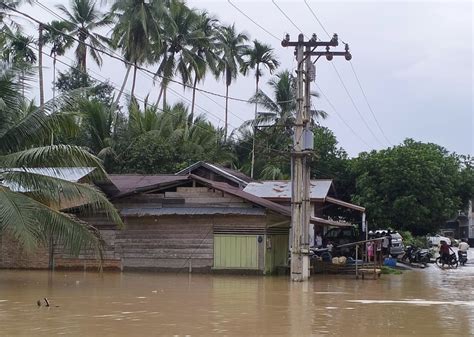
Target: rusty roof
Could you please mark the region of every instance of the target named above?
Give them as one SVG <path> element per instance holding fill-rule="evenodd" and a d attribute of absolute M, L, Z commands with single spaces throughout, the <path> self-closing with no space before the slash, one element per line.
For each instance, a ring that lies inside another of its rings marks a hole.
<path fill-rule="evenodd" d="M 223 182 L 212 181 L 196 175 L 191 174 L 186 176 L 168 175 L 110 175 L 109 178 L 117 187 L 120 186 L 124 189 L 117 197 L 121 197 L 136 192 L 145 192 L 167 187 L 173 183 L 184 183 L 190 180 L 196 181 L 208 187 L 243 199 L 251 203 L 262 207 L 282 215 L 289 217 L 291 216 L 291 212 L 290 208 L 252 194 Z M 316 217 L 311 217 L 310 221 L 313 223 L 324 224 L 334 226 L 348 226 L 345 224 L 334 221 Z M 160 211 L 154 211 L 136 209 L 132 210 L 128 210 L 126 215 L 142 215 L 155 212 L 157 216 Z M 181 211 L 190 214 L 209 214 L 216 211 L 209 212 L 202 210 L 195 210 Z M 173 211 L 173 214 L 182 214 L 178 211 Z M 137 183 L 137 188 L 133 188 L 133 183 Z M 249 214 L 249 209 L 245 209 L 246 214 Z M 219 212 L 225 212 L 224 208 Z"/>
<path fill-rule="evenodd" d="M 129 174 L 112 174 L 107 176 L 111 182 L 118 190 L 120 194 L 128 193 L 134 191 L 138 191 L 143 188 L 150 189 L 161 184 L 185 180 L 187 180 L 187 176 L 165 175 L 151 175 Z"/>

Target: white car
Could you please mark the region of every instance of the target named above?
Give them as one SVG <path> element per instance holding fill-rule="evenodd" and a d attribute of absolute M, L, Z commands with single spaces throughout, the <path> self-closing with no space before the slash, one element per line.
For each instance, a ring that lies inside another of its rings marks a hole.
<path fill-rule="evenodd" d="M 445 241 L 450 247 L 451 245 L 451 239 L 447 237 L 442 236 L 438 234 L 437 235 L 431 236 L 427 236 L 428 245 L 431 246 L 437 246 L 439 245 L 441 241 Z"/>

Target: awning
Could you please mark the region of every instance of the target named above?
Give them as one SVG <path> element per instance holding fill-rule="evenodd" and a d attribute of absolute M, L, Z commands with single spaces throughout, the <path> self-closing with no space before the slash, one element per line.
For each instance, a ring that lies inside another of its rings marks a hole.
<path fill-rule="evenodd" d="M 361 206 L 353 204 L 331 197 L 327 197 L 324 199 L 328 202 L 351 209 L 361 212 L 365 212 L 365 208 Z"/>
<path fill-rule="evenodd" d="M 311 217 L 310 222 L 311 223 L 313 224 L 326 225 L 338 227 L 348 227 L 352 226 L 352 224 L 344 222 L 335 221 L 321 218 L 317 217 Z"/>

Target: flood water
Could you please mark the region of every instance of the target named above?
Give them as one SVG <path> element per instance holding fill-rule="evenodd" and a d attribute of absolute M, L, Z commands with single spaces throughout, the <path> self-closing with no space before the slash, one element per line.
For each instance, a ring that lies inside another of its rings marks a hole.
<path fill-rule="evenodd" d="M 474 334 L 474 265 L 454 270 L 440 270 L 434 265 L 425 270 L 405 271 L 403 275 L 383 275 L 380 280 L 356 280 L 347 276 L 316 276 L 304 284 L 290 283 L 286 277 L 266 277 L 141 273 L 130 273 L 56 272 L 52 275 L 42 271 L 12 271 L 0 270 L 0 336 L 154 336 L 158 335 L 181 336 L 229 335 L 238 336 L 416 336 L 466 336 Z M 46 296 L 51 301 L 51 307 L 37 307 L 36 300 Z"/>

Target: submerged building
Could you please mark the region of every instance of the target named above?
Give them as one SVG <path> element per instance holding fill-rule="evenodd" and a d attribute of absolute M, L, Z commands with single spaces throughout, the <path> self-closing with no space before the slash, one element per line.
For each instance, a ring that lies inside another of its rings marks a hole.
<path fill-rule="evenodd" d="M 103 267 L 107 269 L 128 270 L 172 270 L 194 272 L 230 272 L 264 274 L 271 274 L 288 265 L 290 217 L 289 199 L 285 193 L 276 191 L 271 182 L 256 182 L 241 173 L 213 164 L 199 162 L 174 175 L 109 175 L 107 180 L 96 184 L 117 208 L 124 220 L 125 228 L 120 230 L 101 213 L 81 218 L 98 229 L 104 241 Z M 84 252 L 78 256 L 71 256 L 62 251 L 59 244 L 55 247 L 44 247 L 33 253 L 24 252 L 16 242 L 5 235 L 0 238 L 0 268 L 46 268 L 52 263 L 55 268 L 67 268 L 80 269 L 98 266 L 98 261 L 92 252 Z M 316 209 L 310 223 L 323 227 L 348 225 L 324 218 L 317 205 L 322 205 L 333 193 L 332 181 L 316 182 L 314 204 Z M 283 190 L 290 188 L 287 183 L 275 182 Z M 260 186 L 272 193 L 262 195 Z"/>

